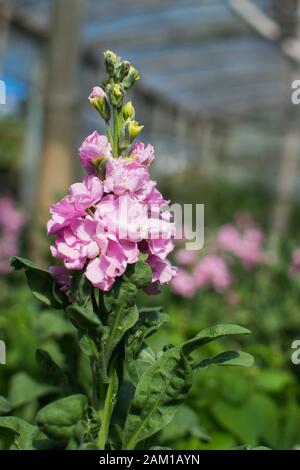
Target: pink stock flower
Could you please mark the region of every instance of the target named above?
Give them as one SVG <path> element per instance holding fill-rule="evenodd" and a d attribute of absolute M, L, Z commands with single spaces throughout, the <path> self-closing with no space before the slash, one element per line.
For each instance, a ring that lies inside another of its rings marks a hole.
<path fill-rule="evenodd" d="M 147 262 L 150 266 L 152 270 L 152 282 L 154 285 L 152 286 L 152 290 L 147 291 L 150 293 L 157 293 L 155 288 L 159 282 L 159 284 L 167 284 L 176 276 L 177 272 L 177 268 L 171 265 L 169 261 L 165 259 L 161 259 L 161 258 L 155 255 L 151 255 L 147 260 Z"/>
<path fill-rule="evenodd" d="M 199 261 L 195 268 L 194 272 L 194 276 L 195 282 L 197 287 L 202 288 L 207 288 L 211 287 L 218 292 L 221 293 L 229 288 L 231 284 L 231 275 L 229 271 L 228 267 L 226 263 L 222 257 L 215 255 L 206 256 L 206 257 Z"/>
<path fill-rule="evenodd" d="M 105 192 L 109 193 L 113 193 L 118 196 L 125 194 L 127 192 L 133 195 L 140 200 L 145 200 L 147 196 L 149 196 L 156 183 L 150 179 L 150 176 L 147 168 L 139 165 L 134 162 L 127 161 L 121 157 L 114 159 L 112 158 L 108 161 L 106 169 L 106 175 L 104 184 Z"/>
<path fill-rule="evenodd" d="M 144 166 L 150 166 L 153 162 L 155 157 L 154 153 L 154 149 L 152 145 L 150 144 L 149 144 L 145 147 L 144 143 L 139 142 L 133 146 L 132 150 L 129 157 L 134 160 L 134 162 Z"/>
<path fill-rule="evenodd" d="M 176 294 L 186 298 L 191 298 L 195 295 L 196 289 L 195 281 L 193 276 L 189 273 L 183 269 L 179 269 L 177 275 L 172 279 L 171 284 L 171 288 Z"/>
<path fill-rule="evenodd" d="M 82 144 L 79 149 L 80 161 L 82 165 L 88 174 L 93 175 L 97 175 L 95 165 L 99 159 L 104 158 L 111 158 L 111 146 L 106 136 L 102 135 L 99 135 L 97 131 L 95 131 L 90 135 L 88 136 Z"/>
<path fill-rule="evenodd" d="M 69 195 L 64 197 L 61 201 L 51 206 L 50 211 L 52 216 L 47 225 L 48 235 L 53 235 L 61 229 L 68 226 L 73 219 L 87 214 L 87 210 L 101 200 L 103 193 L 103 183 L 95 176 L 88 176 L 80 183 L 75 183 L 70 186 L 69 191 Z"/>
<path fill-rule="evenodd" d="M 67 270 L 85 270 L 85 275 L 93 286 L 105 291 L 109 290 L 117 278 L 124 273 L 128 265 L 138 262 L 140 251 L 148 255 L 148 262 L 152 269 L 152 291 L 156 288 L 158 283 L 163 284 L 170 281 L 175 276 L 175 270 L 166 258 L 172 249 L 175 230 L 170 211 L 165 207 L 167 202 L 155 187 L 155 182 L 150 179 L 148 168 L 132 161 L 128 162 L 122 157 L 115 159 L 109 158 L 103 183 L 97 176 L 87 176 L 82 182 L 70 186 L 69 195 L 51 207 L 52 218 L 48 223 L 48 233 L 56 236 L 51 251 L 52 255 L 62 261 Z"/>

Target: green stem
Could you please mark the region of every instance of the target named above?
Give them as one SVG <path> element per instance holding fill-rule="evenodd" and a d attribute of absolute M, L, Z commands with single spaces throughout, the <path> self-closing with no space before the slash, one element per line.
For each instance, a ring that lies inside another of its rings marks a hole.
<path fill-rule="evenodd" d="M 98 436 L 98 448 L 101 450 L 105 450 L 105 448 L 108 436 L 111 418 L 114 406 L 115 397 L 117 392 L 118 385 L 118 381 L 116 373 L 114 369 L 110 378 L 110 382 L 108 386 L 104 402 L 104 405 L 102 401 L 102 406 L 100 410 L 99 416 L 101 423 L 100 430 Z"/>
<path fill-rule="evenodd" d="M 114 108 L 113 114 L 114 120 L 114 126 L 113 147 L 113 157 L 115 158 L 119 156 L 119 142 L 120 130 L 122 125 L 123 113 L 123 106 L 119 107 L 121 108 Z"/>
<path fill-rule="evenodd" d="M 113 148 L 114 140 L 110 126 L 108 121 L 105 121 L 105 127 L 107 136 L 110 143 Z"/>

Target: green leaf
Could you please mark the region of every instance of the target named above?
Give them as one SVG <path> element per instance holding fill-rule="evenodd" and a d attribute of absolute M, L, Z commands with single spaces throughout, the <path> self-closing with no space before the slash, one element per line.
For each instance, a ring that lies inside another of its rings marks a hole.
<path fill-rule="evenodd" d="M 200 364 L 194 366 L 194 370 L 195 369 L 205 368 L 212 365 L 223 366 L 233 366 L 248 367 L 252 367 L 254 361 L 253 356 L 247 353 L 240 351 L 226 351 L 212 358 L 203 360 Z"/>
<path fill-rule="evenodd" d="M 91 309 L 73 305 L 67 307 L 66 312 L 68 316 L 72 321 L 76 327 L 86 330 L 92 328 L 96 328 L 102 326 L 101 322 L 98 317 Z"/>
<path fill-rule="evenodd" d="M 67 297 L 59 290 L 53 276 L 48 271 L 33 265 L 29 260 L 19 257 L 13 257 L 11 260 L 11 266 L 16 270 L 24 269 L 27 278 L 28 284 L 34 296 L 40 301 L 50 307 L 58 309 L 63 309 L 68 303 Z"/>
<path fill-rule="evenodd" d="M 171 421 L 179 405 L 184 401 L 191 386 L 193 373 L 191 367 L 179 348 L 174 347 L 164 352 L 158 360 L 152 366 L 148 367 L 142 376 L 136 388 L 134 399 L 129 411 L 125 424 L 123 440 L 123 449 L 129 450 L 134 449 L 138 442 L 145 439 L 154 434 Z"/>
<path fill-rule="evenodd" d="M 70 389 L 69 382 L 67 377 L 60 367 L 55 363 L 51 356 L 46 350 L 38 349 L 36 353 L 36 357 L 37 361 L 41 368 L 43 368 L 50 376 L 55 378 L 62 388 L 66 394 L 70 393 Z"/>
<path fill-rule="evenodd" d="M 196 438 L 204 442 L 209 442 L 210 438 L 207 433 L 199 424 L 198 417 L 196 413 L 189 407 L 185 405 L 179 406 L 179 408 L 171 422 L 162 430 L 160 434 L 159 439 L 161 443 L 169 443 L 173 441 L 177 441 L 184 438 L 191 436 Z"/>
<path fill-rule="evenodd" d="M 37 424 L 44 433 L 51 438 L 58 440 L 70 439 L 73 435 L 76 425 L 80 420 L 85 418 L 88 404 L 87 397 L 83 395 L 80 394 L 76 395 L 72 395 L 55 401 L 47 405 L 39 411 L 36 418 Z"/>
<path fill-rule="evenodd" d="M 0 396 L 0 416 L 6 415 L 7 414 L 11 411 L 12 407 L 11 402 L 10 404 L 9 400 L 2 396 Z"/>
<path fill-rule="evenodd" d="M 217 422 L 226 429 L 239 438 L 242 443 L 254 447 L 264 443 L 272 447 L 276 447 L 280 435 L 278 407 L 272 399 L 262 394 L 254 393 L 238 406 L 235 404 L 230 404 L 220 401 L 215 404 L 212 409 L 213 415 Z"/>
<path fill-rule="evenodd" d="M 268 393 L 279 393 L 284 390 L 288 387 L 293 384 L 294 380 L 294 376 L 286 370 L 266 369 L 268 370 L 262 370 L 256 378 L 256 386 L 261 390 Z"/>
<path fill-rule="evenodd" d="M 41 384 L 37 382 L 24 372 L 19 372 L 14 375 L 11 380 L 9 391 L 9 399 L 11 404 L 14 408 L 22 406 L 44 396 L 58 392 L 58 388 L 50 385 Z"/>
<path fill-rule="evenodd" d="M 138 321 L 131 330 L 128 339 L 128 344 L 133 350 L 133 354 L 136 354 L 141 346 L 145 339 L 150 336 L 156 331 L 165 323 L 167 322 L 169 317 L 166 313 L 162 312 L 161 308 L 147 308 L 140 310 L 139 317 Z"/>
<path fill-rule="evenodd" d="M 184 343 L 182 347 L 182 351 L 187 355 L 197 348 L 202 346 L 210 342 L 225 336 L 234 335 L 243 335 L 252 333 L 248 329 L 232 324 L 220 324 L 204 329 L 193 338 Z"/>
<path fill-rule="evenodd" d="M 126 272 L 124 277 L 129 279 L 136 287 L 140 288 L 144 288 L 148 286 L 151 284 L 152 278 L 152 271 L 150 265 L 142 260 L 137 261 L 139 262 L 133 264 L 129 266 Z"/>
<path fill-rule="evenodd" d="M 38 336 L 43 339 L 54 338 L 61 338 L 66 335 L 73 335 L 77 331 L 67 318 L 58 311 L 42 311 L 34 321 L 34 326 Z"/>
<path fill-rule="evenodd" d="M 33 450 L 33 440 L 39 429 L 16 417 L 0 417 L 0 435 L 2 435 L 9 438 L 11 441 L 10 449 L 27 450 Z"/>
<path fill-rule="evenodd" d="M 97 355 L 97 345 L 96 345 L 94 340 L 87 334 L 86 334 L 79 330 L 78 335 L 78 339 L 80 348 L 82 352 L 86 355 L 90 357 L 96 357 Z"/>
<path fill-rule="evenodd" d="M 106 355 L 105 362 L 107 367 L 113 352 L 127 331 L 135 325 L 139 317 L 139 313 L 135 303 L 138 290 L 136 286 L 130 282 L 121 280 L 116 282 L 110 292 L 104 294 L 104 302 L 108 315 L 109 338 L 103 344 L 103 350 L 106 351 Z"/>
<path fill-rule="evenodd" d="M 137 355 L 128 354 L 130 353 L 127 350 L 126 363 L 127 371 L 132 382 L 135 386 L 144 372 L 149 366 L 154 364 L 157 360 L 157 356 L 153 349 L 145 343 L 143 343 Z"/>

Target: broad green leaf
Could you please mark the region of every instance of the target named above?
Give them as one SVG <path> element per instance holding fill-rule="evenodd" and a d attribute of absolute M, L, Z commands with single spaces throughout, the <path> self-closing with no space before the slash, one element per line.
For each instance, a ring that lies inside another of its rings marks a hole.
<path fill-rule="evenodd" d="M 109 336 L 107 340 L 103 345 L 103 350 L 106 351 L 106 365 L 107 367 L 115 348 L 119 343 L 127 331 L 135 325 L 139 317 L 139 313 L 135 303 L 138 290 L 136 286 L 130 282 L 125 282 L 121 280 L 116 282 L 111 291 L 104 294 L 104 303 L 108 313 L 108 317 Z"/>
<path fill-rule="evenodd" d="M 10 383 L 9 392 L 9 399 L 11 404 L 14 408 L 22 406 L 35 400 L 41 397 L 58 392 L 58 388 L 50 385 L 42 384 L 37 382 L 24 372 L 17 372 L 12 378 Z"/>
<path fill-rule="evenodd" d="M 135 386 L 137 384 L 140 378 L 146 369 L 148 367 L 156 362 L 157 358 L 156 354 L 151 347 L 144 343 L 143 343 L 138 354 L 134 355 L 130 354 L 131 350 L 127 350 L 126 361 L 127 370 L 131 380 Z"/>
<path fill-rule="evenodd" d="M 19 257 L 13 257 L 11 260 L 11 266 L 16 270 L 24 269 L 27 278 L 28 284 L 34 296 L 40 301 L 50 307 L 58 309 L 63 309 L 68 303 L 67 297 L 59 290 L 53 277 L 48 271 L 33 265 L 29 260 Z"/>
<path fill-rule="evenodd" d="M 294 383 L 294 376 L 286 370 L 267 369 L 260 371 L 255 380 L 257 388 L 268 393 L 278 393 L 286 389 L 286 388 Z"/>
<path fill-rule="evenodd" d="M 76 327 L 86 330 L 87 329 L 100 327 L 102 326 L 101 322 L 98 317 L 91 309 L 78 306 L 74 305 L 67 306 L 66 312 L 68 316 L 72 321 Z"/>
<path fill-rule="evenodd" d="M 139 288 L 143 288 L 148 287 L 152 280 L 152 271 L 150 265 L 141 260 L 137 261 L 139 262 L 133 264 L 129 266 L 125 274 L 125 279 L 128 278 L 135 286 Z"/>
<path fill-rule="evenodd" d="M 72 436 L 76 425 L 80 420 L 85 418 L 88 404 L 86 396 L 78 394 L 79 395 L 72 395 L 55 401 L 47 405 L 38 412 L 36 419 L 37 424 L 44 433 L 51 438 L 59 440 L 70 439 Z"/>
<path fill-rule="evenodd" d="M 97 347 L 94 340 L 87 334 L 86 334 L 79 330 L 78 335 L 78 339 L 80 348 L 83 353 L 90 357 L 97 356 Z"/>
<path fill-rule="evenodd" d="M 223 366 L 233 366 L 248 367 L 252 367 L 254 361 L 253 356 L 247 353 L 240 351 L 226 351 L 214 357 L 209 359 L 205 359 L 193 368 L 196 369 L 205 368 L 212 365 Z"/>
<path fill-rule="evenodd" d="M 36 358 L 38 363 L 50 376 L 55 378 L 62 388 L 66 394 L 70 393 L 70 389 L 69 382 L 67 377 L 60 367 L 55 363 L 51 356 L 48 352 L 41 349 L 38 349 L 36 353 Z"/>
<path fill-rule="evenodd" d="M 165 323 L 167 322 L 169 317 L 166 313 L 162 312 L 161 308 L 145 308 L 140 310 L 139 317 L 138 321 L 131 330 L 128 339 L 128 344 L 133 350 L 133 354 L 136 354 L 145 339 L 150 336 L 156 331 Z"/>
<path fill-rule="evenodd" d="M 34 325 L 36 332 L 39 337 L 43 339 L 52 338 L 61 338 L 66 335 L 73 335 L 77 331 L 72 324 L 61 312 L 57 311 L 44 311 L 46 312 L 41 312 L 35 320 Z"/>
<path fill-rule="evenodd" d="M 169 443 L 173 441 L 177 441 L 186 437 L 191 436 L 195 437 L 200 440 L 204 442 L 209 442 L 210 438 L 207 433 L 199 424 L 198 417 L 196 413 L 189 407 L 183 404 L 179 408 L 171 422 L 167 426 L 163 428 L 159 436 L 160 443 Z"/>
<path fill-rule="evenodd" d="M 210 342 L 225 336 L 236 335 L 243 335 L 252 333 L 248 329 L 232 324 L 220 324 L 204 329 L 193 338 L 184 343 L 182 347 L 182 351 L 187 355 L 197 348 L 202 346 Z"/>
<path fill-rule="evenodd" d="M 186 398 L 189 390 L 192 384 L 192 370 L 186 358 L 179 349 L 174 347 L 164 352 L 154 365 L 148 367 L 142 376 L 136 388 L 134 398 L 127 417 L 124 430 L 123 443 L 123 449 L 129 450 L 134 449 L 138 442 L 147 438 L 157 432 L 171 421 L 178 407 Z"/>
<path fill-rule="evenodd" d="M 10 449 L 27 450 L 33 450 L 33 440 L 38 431 L 36 427 L 16 417 L 12 417 L 0 417 L 0 434 L 10 438 L 11 442 Z"/>
<path fill-rule="evenodd" d="M 230 404 L 220 401 L 215 404 L 212 409 L 213 415 L 216 420 L 219 424 L 239 438 L 240 442 L 249 446 L 254 447 L 259 446 L 262 442 L 272 447 L 276 447 L 280 435 L 279 426 L 279 418 L 278 409 L 274 401 L 265 395 L 254 393 L 249 396 L 249 398 L 237 406 L 236 404 Z"/>
<path fill-rule="evenodd" d="M 0 396 L 0 416 L 6 415 L 7 414 L 11 411 L 12 407 L 11 402 L 10 404 L 9 400 L 2 396 Z"/>

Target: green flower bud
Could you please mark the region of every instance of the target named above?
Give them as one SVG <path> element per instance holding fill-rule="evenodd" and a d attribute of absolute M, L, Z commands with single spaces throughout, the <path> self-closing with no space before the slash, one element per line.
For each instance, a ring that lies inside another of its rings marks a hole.
<path fill-rule="evenodd" d="M 127 102 L 123 109 L 123 116 L 125 121 L 129 118 L 134 119 L 135 115 L 135 109 L 131 101 Z"/>
<path fill-rule="evenodd" d="M 121 106 L 124 96 L 124 91 L 122 86 L 118 83 L 108 87 L 108 91 L 109 97 L 110 102 L 113 107 L 117 107 L 117 108 Z"/>
<path fill-rule="evenodd" d="M 129 129 L 130 141 L 132 142 L 140 133 L 143 130 L 144 126 L 139 124 L 138 122 L 134 120 L 130 120 L 129 122 L 128 120 L 129 125 Z"/>
<path fill-rule="evenodd" d="M 94 106 L 101 116 L 105 121 L 109 121 L 111 114 L 110 108 L 105 93 L 101 87 L 94 87 L 90 95 L 89 94 L 89 99 L 90 103 Z"/>
<path fill-rule="evenodd" d="M 127 90 L 130 88 L 131 88 L 135 81 L 136 81 L 140 78 L 138 70 L 136 69 L 131 65 L 127 74 L 124 78 L 123 77 L 122 84 L 124 89 Z"/>
<path fill-rule="evenodd" d="M 142 130 L 145 126 L 140 126 L 138 122 L 134 120 L 128 119 L 123 125 L 120 132 L 119 145 L 120 149 L 123 150 L 127 149 L 131 144 L 137 135 L 139 135 Z"/>
<path fill-rule="evenodd" d="M 116 54 L 109 50 L 108 50 L 104 52 L 104 61 L 106 69 L 107 72 L 109 76 L 113 77 L 115 73 L 117 64 L 119 63 L 119 58 Z"/>
<path fill-rule="evenodd" d="M 108 159 L 106 156 L 101 156 L 92 162 L 92 164 L 95 168 L 100 178 L 100 179 L 104 179 L 106 166 Z"/>
<path fill-rule="evenodd" d="M 114 80 L 121 82 L 123 79 L 128 73 L 130 69 L 131 65 L 129 61 L 122 61 L 116 66 L 114 78 L 116 79 Z"/>

